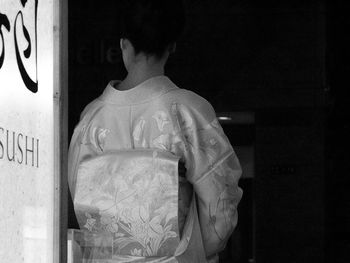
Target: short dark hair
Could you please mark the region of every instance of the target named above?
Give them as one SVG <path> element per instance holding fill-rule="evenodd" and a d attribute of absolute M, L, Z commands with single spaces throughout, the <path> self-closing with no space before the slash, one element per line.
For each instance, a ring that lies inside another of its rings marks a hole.
<path fill-rule="evenodd" d="M 142 52 L 148 55 L 155 55 L 158 57 L 162 57 L 168 46 L 175 43 L 183 32 L 185 25 L 185 10 L 183 0 L 125 0 L 121 12 L 121 28 L 120 37 L 130 40 L 135 50 L 136 54 Z"/>

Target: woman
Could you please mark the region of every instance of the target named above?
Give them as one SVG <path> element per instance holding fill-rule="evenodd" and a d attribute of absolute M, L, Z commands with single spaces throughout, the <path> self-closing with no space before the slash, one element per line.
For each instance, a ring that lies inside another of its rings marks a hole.
<path fill-rule="evenodd" d="M 242 191 L 238 186 L 238 181 L 241 175 L 241 168 L 233 149 L 218 122 L 213 108 L 206 100 L 190 91 L 178 88 L 171 80 L 164 75 L 164 67 L 170 54 L 175 51 L 177 39 L 183 31 L 185 18 L 183 4 L 178 0 L 128 0 L 122 12 L 120 45 L 124 63 L 128 73 L 123 81 L 110 81 L 102 95 L 87 106 L 81 115 L 81 119 L 74 132 L 69 151 L 69 184 L 73 200 L 75 196 L 78 167 L 85 160 L 112 151 L 130 149 L 158 149 L 169 152 L 178 157 L 186 168 L 186 180 L 192 185 L 195 194 L 193 198 L 190 191 L 182 191 L 189 201 L 179 205 L 185 216 L 185 221 L 181 227 L 181 249 L 177 248 L 176 253 L 167 257 L 157 257 L 155 253 L 151 259 L 144 254 L 128 257 L 128 262 L 207 262 L 218 262 L 218 254 L 224 247 L 237 222 L 237 206 L 242 196 Z M 92 226 L 87 224 L 87 228 Z"/>

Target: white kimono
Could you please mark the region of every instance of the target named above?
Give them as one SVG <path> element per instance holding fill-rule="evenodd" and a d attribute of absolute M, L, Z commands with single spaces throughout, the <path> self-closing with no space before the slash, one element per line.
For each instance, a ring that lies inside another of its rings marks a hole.
<path fill-rule="evenodd" d="M 241 175 L 241 167 L 233 149 L 223 131 L 210 104 L 203 98 L 188 90 L 180 89 L 165 76 L 160 76 L 149 79 L 130 90 L 120 91 L 113 87 L 116 81 L 110 82 L 101 96 L 89 104 L 82 113 L 80 122 L 75 129 L 71 142 L 69 152 L 69 187 L 74 201 L 76 190 L 78 166 L 86 160 L 114 151 L 136 149 L 157 149 L 171 153 L 185 163 L 186 169 L 186 179 L 192 184 L 195 198 L 187 191 L 190 202 L 179 203 L 179 209 L 187 215 L 182 232 L 180 244 L 173 256 L 159 257 L 148 257 L 144 254 L 137 254 L 140 250 L 134 249 L 131 257 L 114 255 L 115 260 L 111 262 L 206 262 L 208 258 L 217 259 L 215 255 L 224 248 L 228 239 L 237 223 L 237 206 L 242 196 L 242 191 L 238 186 L 238 181 Z M 91 228 L 91 224 L 85 224 L 86 229 Z"/>

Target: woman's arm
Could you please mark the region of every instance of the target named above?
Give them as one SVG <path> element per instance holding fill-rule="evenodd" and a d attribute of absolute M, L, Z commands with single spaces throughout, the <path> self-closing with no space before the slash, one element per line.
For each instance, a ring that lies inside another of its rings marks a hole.
<path fill-rule="evenodd" d="M 224 249 L 227 241 L 234 229 L 237 223 L 237 206 L 242 196 L 242 191 L 237 184 L 242 172 L 240 165 L 236 155 L 234 151 L 216 118 L 215 113 L 210 104 L 203 100 L 194 107 L 187 107 L 181 104 L 177 105 L 177 115 L 180 128 L 185 145 L 184 156 L 187 171 L 186 175 L 188 180 L 192 183 L 195 191 L 198 203 L 198 211 L 202 235 L 207 256 L 212 256 Z"/>

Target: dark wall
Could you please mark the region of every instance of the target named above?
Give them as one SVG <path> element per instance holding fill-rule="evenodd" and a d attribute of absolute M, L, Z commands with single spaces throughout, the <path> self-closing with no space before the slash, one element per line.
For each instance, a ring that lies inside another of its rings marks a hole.
<path fill-rule="evenodd" d="M 293 110 L 283 109 L 258 111 L 256 118 L 256 168 L 255 187 L 256 227 L 256 262 L 324 262 L 325 256 L 325 190 L 325 159 L 324 152 L 325 114 L 323 110 L 307 109 L 298 108 Z"/>
<path fill-rule="evenodd" d="M 187 28 L 182 38 L 178 43 L 177 51 L 170 59 L 166 69 L 168 74 L 180 87 L 192 90 L 204 96 L 213 104 L 217 111 L 230 111 L 240 109 L 256 109 L 268 107 L 308 107 L 323 106 L 325 98 L 325 8 L 321 1 L 268 1 L 231 1 L 187 0 L 188 18 Z M 70 3 L 69 16 L 70 94 L 74 103 L 70 103 L 71 113 L 71 123 L 76 123 L 78 112 L 93 98 L 100 94 L 110 79 L 123 78 L 125 74 L 121 59 L 119 48 L 118 23 L 119 1 L 106 0 L 100 6 L 93 1 L 78 0 Z"/>
<path fill-rule="evenodd" d="M 348 252 L 350 249 L 350 204 L 349 185 L 350 155 L 349 151 L 350 139 L 350 114 L 348 108 L 350 104 L 349 87 L 350 65 L 349 66 L 350 54 L 350 28 L 349 9 L 347 1 L 343 0 L 328 1 L 327 9 L 328 11 L 327 36 L 327 51 L 328 81 L 331 93 L 331 103 L 329 109 L 327 131 L 327 149 L 328 171 L 326 190 L 327 192 L 327 234 L 326 238 L 327 242 L 328 254 L 327 262 L 350 262 L 350 256 Z"/>
<path fill-rule="evenodd" d="M 117 78 L 118 79 L 125 77 L 125 71 L 123 66 L 119 47 L 118 24 L 118 15 L 119 9 L 116 1 L 106 0 L 98 4 L 94 1 L 90 0 L 86 1 L 81 0 L 69 1 L 69 130 L 70 134 L 77 123 L 81 112 L 88 103 L 100 95 L 106 86 L 109 80 Z"/>
<path fill-rule="evenodd" d="M 322 104 L 324 95 L 324 51 L 325 45 L 324 22 L 324 6 L 318 1 L 282 1 L 285 3 L 255 3 L 251 1 L 197 1 L 189 5 L 189 26 L 182 43 L 179 44 L 179 53 L 170 62 L 171 75 L 177 78 L 185 88 L 192 89 L 210 99 L 218 111 L 229 111 L 235 109 L 246 109 L 270 107 L 308 107 Z M 294 2 L 290 4 L 285 2 Z"/>

